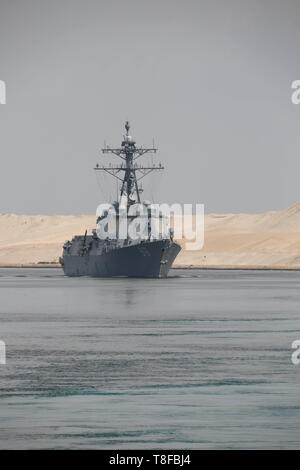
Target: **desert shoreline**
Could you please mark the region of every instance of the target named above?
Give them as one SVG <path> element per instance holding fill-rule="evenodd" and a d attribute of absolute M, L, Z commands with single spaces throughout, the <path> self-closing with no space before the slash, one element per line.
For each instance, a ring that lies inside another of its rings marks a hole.
<path fill-rule="evenodd" d="M 276 266 L 277 267 L 255 266 L 201 266 L 193 266 L 195 265 L 187 266 L 177 266 L 172 266 L 171 270 L 221 270 L 244 271 L 300 271 L 300 267 Z M 50 263 L 48 264 L 27 264 L 17 265 L 19 264 L 11 265 L 0 265 L 0 269 L 8 269 L 12 268 L 17 269 L 17 268 L 24 269 L 32 268 L 36 269 L 49 268 L 62 269 L 62 266 L 59 264 Z"/>
<path fill-rule="evenodd" d="M 201 249 L 188 250 L 186 238 L 175 238 L 182 248 L 172 267 L 176 269 L 227 270 L 277 270 L 296 271 L 300 270 L 300 201 L 285 209 L 256 214 L 239 213 L 215 214 L 204 214 L 204 244 Z M 86 230 L 90 234 L 95 226 L 95 215 L 32 215 L 0 214 L 0 267 L 15 268 L 23 267 L 32 268 L 60 268 L 59 259 L 62 254 L 62 248 L 66 240 L 70 240 L 76 235 L 83 235 Z"/>

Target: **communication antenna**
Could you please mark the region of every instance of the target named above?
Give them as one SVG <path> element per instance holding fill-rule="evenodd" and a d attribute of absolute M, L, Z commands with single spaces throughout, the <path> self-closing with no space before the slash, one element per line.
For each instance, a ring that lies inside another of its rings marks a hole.
<path fill-rule="evenodd" d="M 154 146 L 154 138 L 153 141 L 153 147 L 151 148 L 136 147 L 136 143 L 129 134 L 130 126 L 129 121 L 125 121 L 125 127 L 126 133 L 120 147 L 115 148 L 111 148 L 105 145 L 101 152 L 104 154 L 113 154 L 120 158 L 124 161 L 124 164 L 114 165 L 110 164 L 101 166 L 97 164 L 94 169 L 100 171 L 104 171 L 118 180 L 122 182 L 120 194 L 120 199 L 124 196 L 126 196 L 127 202 L 127 207 L 136 202 L 135 197 L 140 204 L 141 200 L 140 195 L 143 189 L 138 184 L 139 181 L 154 171 L 164 170 L 164 168 L 161 164 L 157 165 L 153 164 L 149 165 L 139 165 L 134 161 L 147 153 L 155 154 L 157 150 Z"/>

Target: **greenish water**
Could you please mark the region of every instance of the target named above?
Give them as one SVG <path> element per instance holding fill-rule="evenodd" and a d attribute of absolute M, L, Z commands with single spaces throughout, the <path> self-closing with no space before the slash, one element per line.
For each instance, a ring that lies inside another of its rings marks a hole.
<path fill-rule="evenodd" d="M 60 269 L 0 269 L 0 339 L 6 342 L 7 364 L 0 366 L 0 447 L 29 449 L 44 448 L 156 448 L 215 448 L 219 449 L 256 448 L 300 448 L 300 367 L 291 363 L 291 343 L 300 337 L 300 296 L 298 272 L 173 270 L 169 279 L 159 280 L 65 278 Z"/>

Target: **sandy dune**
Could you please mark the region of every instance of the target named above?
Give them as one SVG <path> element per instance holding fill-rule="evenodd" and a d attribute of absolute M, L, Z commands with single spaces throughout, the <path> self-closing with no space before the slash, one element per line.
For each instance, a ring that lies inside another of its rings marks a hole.
<path fill-rule="evenodd" d="M 287 209 L 280 211 L 274 211 L 261 214 L 209 214 L 205 216 L 205 243 L 203 249 L 198 251 L 185 251 L 185 240 L 179 240 L 183 248 L 175 263 L 175 267 L 212 267 L 294 269 L 300 269 L 300 201 Z M 61 248 L 64 242 L 75 234 L 83 234 L 86 228 L 90 232 L 95 224 L 95 215 L 67 216 L 58 215 L 50 216 L 33 216 L 9 214 L 0 214 L 0 266 L 27 265 L 43 265 L 43 263 L 56 263 L 61 253 Z"/>

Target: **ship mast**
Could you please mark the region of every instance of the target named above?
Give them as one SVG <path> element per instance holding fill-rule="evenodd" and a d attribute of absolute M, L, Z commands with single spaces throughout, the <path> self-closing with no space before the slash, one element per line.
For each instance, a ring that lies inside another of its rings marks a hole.
<path fill-rule="evenodd" d="M 143 190 L 138 186 L 138 182 L 154 170 L 163 170 L 164 168 L 161 164 L 157 165 L 147 166 L 138 165 L 135 161 L 140 157 L 147 153 L 157 153 L 157 148 L 150 148 L 136 147 L 136 143 L 129 134 L 130 126 L 129 121 L 126 121 L 125 126 L 126 133 L 123 140 L 120 148 L 111 148 L 107 146 L 101 150 L 104 155 L 110 153 L 116 155 L 125 162 L 120 165 L 96 165 L 95 170 L 104 171 L 121 181 L 122 183 L 120 194 L 120 199 L 124 196 L 126 196 L 127 202 L 127 207 L 136 202 L 140 203 L 141 201 L 140 194 Z M 135 193 L 137 201 L 133 198 Z"/>

